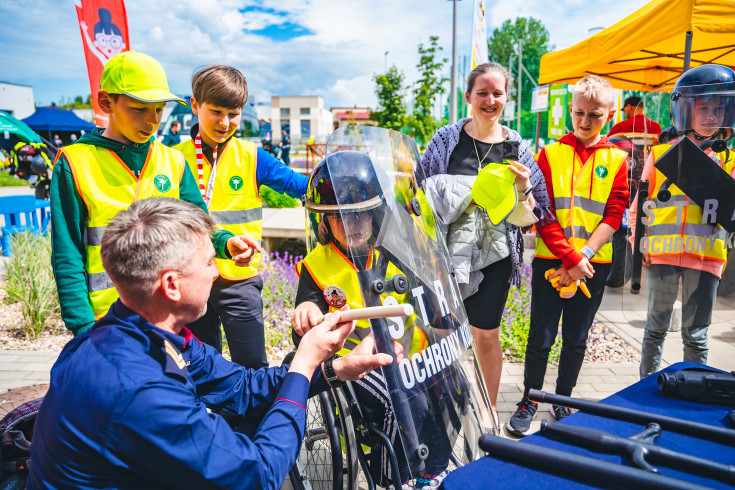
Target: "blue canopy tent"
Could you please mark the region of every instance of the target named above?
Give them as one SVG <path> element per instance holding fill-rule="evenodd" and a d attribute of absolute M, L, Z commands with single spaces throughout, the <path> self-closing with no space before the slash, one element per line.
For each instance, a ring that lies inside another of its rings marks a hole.
<path fill-rule="evenodd" d="M 53 133 L 78 133 L 92 131 L 95 127 L 95 125 L 78 117 L 71 111 L 61 109 L 53 107 L 41 107 L 36 110 L 36 112 L 23 120 L 30 128 L 37 132 L 48 135 L 48 140 L 51 141 Z"/>

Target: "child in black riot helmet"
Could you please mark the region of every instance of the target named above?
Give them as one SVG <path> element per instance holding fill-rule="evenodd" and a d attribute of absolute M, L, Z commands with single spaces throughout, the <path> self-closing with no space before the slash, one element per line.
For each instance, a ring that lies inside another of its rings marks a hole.
<path fill-rule="evenodd" d="M 385 210 L 379 178 L 368 155 L 352 151 L 343 151 L 331 155 L 317 165 L 310 180 L 305 203 L 308 215 L 310 253 L 297 266 L 299 282 L 292 322 L 295 342 L 320 320 L 324 314 L 349 304 L 351 308 L 360 308 L 365 306 L 357 272 L 378 268 L 379 254 L 373 247 Z M 397 454 L 401 474 L 398 480 L 405 484 L 409 476 L 408 462 L 401 442 L 396 436 L 397 422 L 393 413 L 385 379 L 380 372 L 376 371 L 353 384 L 358 400 L 380 424 L 383 431 L 390 436 Z M 425 469 L 415 476 L 418 488 L 426 487 L 446 469 L 451 447 L 443 437 L 435 437 L 429 449 L 432 457 L 427 460 Z M 415 314 L 405 320 L 405 333 L 400 341 L 406 356 L 424 347 L 426 342 L 424 332 L 415 325 Z M 371 453 L 370 469 L 376 480 L 386 483 L 395 481 L 387 456 L 387 452 L 383 449 Z M 341 354 L 373 343 L 369 321 L 357 321 L 356 329 L 347 339 Z M 408 401 L 414 414 L 419 414 L 424 428 L 429 414 L 426 398 L 417 391 Z M 389 304 L 391 295 L 397 303 L 410 303 L 410 291 L 401 293 L 387 291 L 380 297 L 384 304 Z M 392 276 L 402 273 L 397 266 L 389 262 L 385 275 Z"/>
<path fill-rule="evenodd" d="M 681 277 L 682 303 L 681 330 L 684 347 L 683 361 L 706 364 L 708 355 L 707 332 L 717 297 L 719 282 L 727 260 L 727 235 L 722 227 L 708 219 L 700 206 L 677 186 L 671 183 L 654 165 L 681 138 L 687 138 L 701 148 L 731 177 L 735 177 L 735 159 L 723 143 L 730 139 L 735 125 L 735 72 L 730 68 L 718 65 L 702 65 L 689 70 L 678 79 L 671 94 L 671 114 L 672 126 L 663 132 L 675 138 L 652 148 L 644 167 L 641 180 L 649 183 L 649 199 L 644 203 L 646 236 L 633 237 L 633 245 L 643 252 L 643 264 L 646 268 L 646 292 L 648 308 L 641 355 L 640 376 L 644 378 L 658 371 L 662 355 L 664 341 L 670 327 L 674 303 L 677 299 Z M 637 196 L 631 207 L 630 223 L 636 223 Z M 680 169 L 681 178 L 687 179 L 687 160 L 682 159 Z M 666 200 L 660 191 L 667 189 L 670 194 Z"/>

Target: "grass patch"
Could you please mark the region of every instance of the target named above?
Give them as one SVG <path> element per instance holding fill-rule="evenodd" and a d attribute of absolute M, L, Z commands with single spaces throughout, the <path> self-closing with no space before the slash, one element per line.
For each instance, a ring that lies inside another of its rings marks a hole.
<path fill-rule="evenodd" d="M 27 181 L 19 178 L 14 175 L 10 175 L 7 171 L 0 171 L 0 187 L 11 186 L 27 186 L 29 185 Z"/>
<path fill-rule="evenodd" d="M 11 237 L 13 252 L 6 263 L 7 273 L 7 293 L 11 302 L 17 302 L 21 304 L 22 316 L 21 328 L 27 338 L 35 338 L 44 331 L 46 319 L 51 315 L 59 312 L 59 306 L 56 286 L 51 265 L 51 242 L 48 236 L 43 237 L 29 232 L 16 234 Z"/>

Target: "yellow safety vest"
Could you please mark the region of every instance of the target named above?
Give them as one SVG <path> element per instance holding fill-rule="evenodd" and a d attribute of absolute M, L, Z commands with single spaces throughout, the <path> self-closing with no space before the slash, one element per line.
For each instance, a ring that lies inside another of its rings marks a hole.
<path fill-rule="evenodd" d="M 347 299 L 347 303 L 352 309 L 365 307 L 358 277 L 353 263 L 338 249 L 331 242 L 327 245 L 320 245 L 295 266 L 299 275 L 302 267 L 306 267 L 314 280 L 322 291 L 329 286 L 334 285 L 343 290 Z M 405 350 L 410 353 L 418 352 L 426 347 L 426 338 L 421 328 L 414 328 L 416 316 L 415 312 L 410 318 L 402 319 L 405 323 L 405 332 L 401 340 Z M 345 342 L 343 349 L 339 351 L 340 356 L 348 353 L 371 333 L 369 320 L 358 320 L 355 329 Z M 410 304 L 409 291 L 403 294 L 389 293 L 380 296 L 384 304 L 386 297 L 393 296 L 399 304 Z M 402 272 L 391 263 L 388 267 L 386 273 L 389 278 Z M 367 263 L 371 265 L 373 249 Z M 330 306 L 330 312 L 337 310 Z"/>
<path fill-rule="evenodd" d="M 655 173 L 650 187 L 649 196 L 656 206 L 648 211 L 654 215 L 651 224 L 647 226 L 647 233 L 648 238 L 657 237 L 654 247 L 654 241 L 649 241 L 648 254 L 652 256 L 677 255 L 685 254 L 692 256 L 726 262 L 727 258 L 727 250 L 725 244 L 727 233 L 720 225 L 702 224 L 703 212 L 701 207 L 692 201 L 675 185 L 670 185 L 671 198 L 665 202 L 661 202 L 656 197 L 661 186 L 667 178 L 659 170 L 654 167 Z M 663 144 L 652 147 L 654 161 L 661 157 L 672 145 L 668 144 Z M 729 175 L 735 167 L 735 158 L 731 158 L 722 167 Z M 677 223 L 679 210 L 677 203 L 684 202 L 680 223 Z M 717 155 L 721 163 L 725 160 L 726 156 L 724 152 Z M 715 240 L 708 240 L 704 237 L 711 237 Z"/>
<path fill-rule="evenodd" d="M 556 142 L 545 147 L 547 159 L 551 171 L 552 181 L 546 184 L 552 186 L 557 219 L 569 243 L 578 251 L 583 248 L 601 221 L 616 176 L 620 168 L 626 161 L 627 153 L 617 148 L 598 148 L 584 165 L 572 145 Z M 612 260 L 612 244 L 608 240 L 590 261 L 609 264 Z M 542 258 L 556 258 L 537 234 L 535 255 Z"/>
<path fill-rule="evenodd" d="M 184 159 L 180 152 L 171 149 L 157 142 L 151 142 L 143 169 L 137 178 L 126 164 L 111 150 L 93 145 L 78 143 L 62 148 L 59 154 L 63 154 L 69 164 L 77 190 L 88 210 L 85 224 L 83 240 L 86 252 L 85 263 L 89 301 L 96 319 L 105 315 L 112 303 L 118 299 L 118 294 L 103 267 L 100 252 L 101 239 L 106 226 L 119 211 L 127 209 L 133 202 L 152 197 L 162 197 L 179 198 L 179 189 L 184 170 Z"/>
<path fill-rule="evenodd" d="M 218 228 L 229 231 L 236 235 L 245 234 L 260 242 L 262 237 L 262 200 L 259 195 L 256 175 L 257 161 L 257 146 L 253 143 L 231 138 L 218 157 L 216 174 L 209 209 L 210 214 L 217 223 Z M 221 276 L 231 280 L 243 280 L 257 275 L 260 261 L 260 254 L 256 254 L 248 267 L 238 267 L 233 260 L 225 259 L 214 259 Z M 198 180 L 196 152 L 193 140 L 189 140 L 173 147 L 184 153 L 187 162 L 194 175 Z M 211 163 L 204 155 L 203 178 L 205 188 L 208 184 L 212 169 Z"/>

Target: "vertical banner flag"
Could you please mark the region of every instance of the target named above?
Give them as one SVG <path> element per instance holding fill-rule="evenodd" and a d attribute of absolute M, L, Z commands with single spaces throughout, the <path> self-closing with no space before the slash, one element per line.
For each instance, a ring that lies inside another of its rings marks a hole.
<path fill-rule="evenodd" d="M 566 130 L 567 114 L 569 114 L 568 101 L 568 93 L 569 89 L 567 84 L 552 84 L 549 89 L 549 100 L 548 109 L 549 113 L 548 138 L 555 140 L 560 138 L 566 134 Z"/>
<path fill-rule="evenodd" d="M 100 127 L 106 127 L 108 119 L 106 114 L 101 111 L 98 104 L 97 95 L 100 88 L 101 73 L 105 65 L 110 58 L 119 53 L 130 49 L 126 12 L 123 0 L 74 0 L 78 17 L 90 83 L 92 104 L 95 116 L 95 124 Z"/>
<path fill-rule="evenodd" d="M 488 62 L 488 49 L 486 23 L 485 6 L 485 0 L 475 0 L 473 16 L 472 41 L 472 47 L 471 70 L 480 64 Z M 467 105 L 467 116 L 471 117 L 471 106 Z"/>

